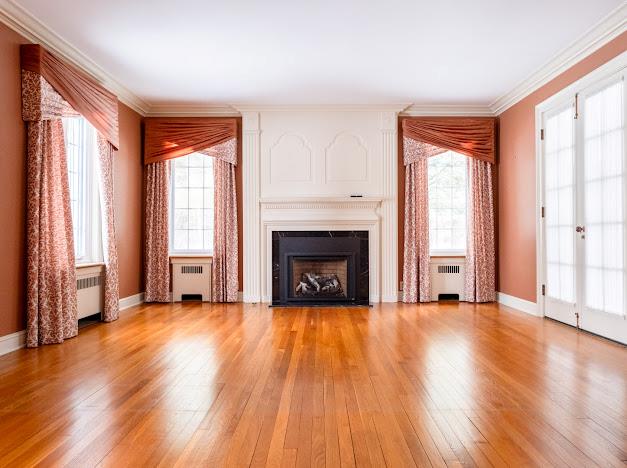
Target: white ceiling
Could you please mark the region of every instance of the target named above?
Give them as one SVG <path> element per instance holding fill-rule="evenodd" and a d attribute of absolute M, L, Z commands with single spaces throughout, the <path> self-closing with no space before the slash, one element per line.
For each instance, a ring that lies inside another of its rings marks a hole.
<path fill-rule="evenodd" d="M 618 6 L 622 0 L 386 0 L 311 0 L 305 3 L 293 0 L 211 0 L 110 0 L 106 1 L 46 0 L 14 0 L 19 5 L 99 65 L 125 87 L 151 105 L 248 104 L 373 104 L 394 102 L 423 104 L 488 105 L 523 81 Z"/>

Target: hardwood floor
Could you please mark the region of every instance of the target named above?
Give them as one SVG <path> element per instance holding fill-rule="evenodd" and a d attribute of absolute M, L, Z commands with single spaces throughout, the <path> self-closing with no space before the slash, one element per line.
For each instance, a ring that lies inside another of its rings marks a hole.
<path fill-rule="evenodd" d="M 385 305 L 372 308 L 311 308 L 275 309 L 254 305 L 144 305 L 124 312 L 117 323 L 92 325 L 64 344 L 16 352 L 0 357 L 0 466 L 60 465 L 87 466 L 390 466 L 624 466 L 627 459 L 627 348 L 551 321 L 536 318 L 494 305 Z"/>

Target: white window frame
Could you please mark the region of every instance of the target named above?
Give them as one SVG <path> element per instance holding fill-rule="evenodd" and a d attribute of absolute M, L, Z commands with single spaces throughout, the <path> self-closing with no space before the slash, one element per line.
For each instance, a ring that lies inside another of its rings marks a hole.
<path fill-rule="evenodd" d="M 467 252 L 467 248 L 461 249 L 430 249 L 430 257 L 466 257 Z M 469 186 L 468 188 L 468 172 L 466 169 L 466 234 L 466 239 L 469 234 L 467 222 L 468 218 L 468 202 L 467 204 Z M 452 151 L 450 152 L 457 153 Z"/>
<path fill-rule="evenodd" d="M 570 101 L 574 101 L 575 95 L 609 79 L 613 76 L 622 72 L 627 68 L 627 51 L 618 56 L 607 62 L 539 104 L 535 108 L 535 154 L 536 176 L 536 277 L 537 281 L 536 288 L 536 302 L 537 306 L 536 315 L 545 316 L 545 303 L 542 287 L 546 284 L 545 269 L 544 235 L 542 210 L 545 203 L 543 189 L 544 185 L 543 156 L 543 142 L 541 136 L 541 132 L 543 128 L 543 115 L 561 104 L 565 104 Z M 576 138 L 582 138 L 581 134 Z"/>
<path fill-rule="evenodd" d="M 103 262 L 102 233 L 102 227 L 100 199 L 99 169 L 97 149 L 97 137 L 95 128 L 83 117 L 69 117 L 68 119 L 83 119 L 84 125 L 83 141 L 81 141 L 81 145 L 85 145 L 84 176 L 84 191 L 82 195 L 85 199 L 81 202 L 83 213 L 85 238 L 84 242 L 84 255 L 80 257 L 75 255 L 75 263 L 77 266 Z"/>
<path fill-rule="evenodd" d="M 175 174 L 175 160 L 169 161 L 170 166 L 168 170 L 169 172 L 170 183 L 169 190 L 169 224 L 168 228 L 169 254 L 170 257 L 183 257 L 187 256 L 198 257 L 213 257 L 213 246 L 209 249 L 174 249 L 174 231 L 176 199 Z M 214 177 L 214 185 L 215 183 L 215 164 L 212 165 Z M 204 155 L 204 157 L 210 158 L 211 156 Z M 215 211 L 215 199 L 213 209 Z M 213 230 L 215 236 L 215 225 Z"/>

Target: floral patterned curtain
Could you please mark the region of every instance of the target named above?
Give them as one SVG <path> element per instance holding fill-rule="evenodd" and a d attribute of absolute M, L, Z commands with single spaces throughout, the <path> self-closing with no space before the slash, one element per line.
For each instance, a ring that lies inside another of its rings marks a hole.
<path fill-rule="evenodd" d="M 60 118 L 28 122 L 27 205 L 27 314 L 26 343 L 29 348 L 47 344 L 59 343 L 78 334 L 76 276 L 67 162 L 62 122 Z"/>
<path fill-rule="evenodd" d="M 431 300 L 429 236 L 428 181 L 427 166 L 427 160 L 430 155 L 438 154 L 438 150 L 434 150 L 415 140 L 405 137 L 403 141 L 404 160 L 406 167 L 405 196 L 404 254 L 403 275 L 403 289 L 402 300 L 407 303 L 426 302 Z"/>
<path fill-rule="evenodd" d="M 76 277 L 68 174 L 62 117 L 75 117 L 80 115 L 52 86 L 43 76 L 32 71 L 22 69 L 22 115 L 28 126 L 27 213 L 27 346 L 33 347 L 43 344 L 58 343 L 78 333 Z M 103 238 L 105 255 L 105 305 L 102 318 L 107 321 L 117 320 L 119 311 L 118 267 L 113 216 L 113 145 L 99 133 L 98 138 L 99 151 L 100 183 L 104 220 Z"/>
<path fill-rule="evenodd" d="M 237 139 L 233 139 L 202 152 L 216 158 L 214 165 L 214 245 L 212 277 L 212 294 L 214 302 L 236 302 L 239 288 L 238 281 L 238 241 L 235 166 L 237 162 Z"/>
<path fill-rule="evenodd" d="M 146 259 L 145 266 L 145 302 L 169 302 L 170 269 L 169 260 L 169 171 L 169 161 L 163 161 L 145 165 L 146 205 L 145 250 Z"/>
<path fill-rule="evenodd" d="M 238 293 L 238 240 L 235 171 L 237 160 L 237 138 L 232 138 L 227 141 L 197 152 L 216 158 L 214 169 L 214 236 L 212 278 L 212 298 L 214 302 L 236 302 Z M 170 271 L 169 266 L 169 240 L 168 236 L 169 222 L 168 212 L 169 208 L 169 173 L 167 160 L 146 164 L 146 302 L 169 302 Z"/>
<path fill-rule="evenodd" d="M 104 304 L 103 319 L 106 323 L 119 319 L 119 295 L 118 258 L 115 232 L 113 184 L 113 166 L 114 146 L 98 133 L 98 138 L 99 183 L 103 220 L 102 234 L 105 269 Z"/>
<path fill-rule="evenodd" d="M 494 190 L 492 174 L 493 166 L 487 162 L 469 157 L 468 162 L 468 201 L 467 205 L 468 215 L 468 228 L 466 262 L 465 297 L 467 302 L 490 302 L 496 300 L 495 283 L 495 234 L 493 194 Z"/>

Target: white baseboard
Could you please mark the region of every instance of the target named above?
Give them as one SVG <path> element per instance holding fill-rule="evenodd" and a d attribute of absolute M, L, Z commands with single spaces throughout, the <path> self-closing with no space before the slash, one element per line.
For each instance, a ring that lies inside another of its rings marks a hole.
<path fill-rule="evenodd" d="M 24 347 L 25 346 L 26 334 L 25 329 L 17 332 L 7 335 L 0 337 L 0 356 L 11 352 Z"/>
<path fill-rule="evenodd" d="M 137 294 L 123 298 L 119 299 L 119 307 L 120 311 L 124 310 L 129 308 L 144 303 L 144 293 L 142 292 Z"/>
<path fill-rule="evenodd" d="M 24 347 L 25 345 L 26 334 L 25 330 L 23 330 L 4 336 L 0 336 L 0 356 Z M 138 305 L 144 302 L 144 292 L 120 299 L 119 303 L 120 311 L 127 309 L 133 306 Z"/>
<path fill-rule="evenodd" d="M 534 316 L 541 316 L 538 308 L 536 303 L 529 301 L 513 296 L 501 292 L 497 292 L 497 299 L 498 303 L 502 304 L 509 307 L 516 309 Z"/>

